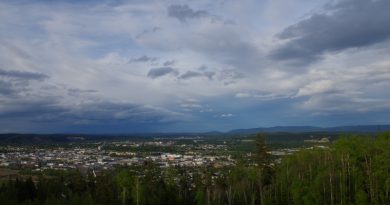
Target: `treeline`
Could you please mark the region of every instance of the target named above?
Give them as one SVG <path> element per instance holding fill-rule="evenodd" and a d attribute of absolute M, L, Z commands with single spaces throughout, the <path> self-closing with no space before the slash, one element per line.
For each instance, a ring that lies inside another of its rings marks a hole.
<path fill-rule="evenodd" d="M 350 136 L 339 139 L 328 148 L 305 149 L 282 159 L 281 163 L 274 163 L 269 156 L 263 135 L 258 135 L 256 142 L 258 149 L 255 161 L 257 166 L 240 163 L 233 168 L 220 169 L 206 168 L 193 169 L 181 168 L 160 169 L 152 164 L 148 164 L 142 167 L 128 168 L 102 174 L 95 177 L 91 172 L 86 177 L 77 172 L 69 172 L 56 176 L 38 178 L 35 184 L 31 178 L 11 180 L 1 185 L 0 190 L 0 204 L 45 204 L 49 205 L 64 204 L 134 204 L 138 205 L 151 204 L 228 204 L 262 205 L 269 204 L 292 205 L 309 204 L 342 205 L 389 204 L 390 200 L 390 132 L 385 132 L 374 138 L 366 137 Z"/>
<path fill-rule="evenodd" d="M 273 181 L 272 193 L 280 197 L 274 197 L 276 204 L 385 204 L 390 204 L 390 133 L 384 133 L 375 140 L 355 137 L 349 138 L 343 138 L 339 140 L 328 150 L 305 150 L 286 158 L 276 171 Z"/>

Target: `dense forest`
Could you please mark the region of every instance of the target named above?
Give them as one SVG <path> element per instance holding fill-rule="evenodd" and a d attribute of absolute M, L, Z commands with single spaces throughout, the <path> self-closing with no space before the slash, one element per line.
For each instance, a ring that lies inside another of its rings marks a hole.
<path fill-rule="evenodd" d="M 263 135 L 259 134 L 256 141 L 257 151 L 255 163 L 249 164 L 244 160 L 236 166 L 222 169 L 208 168 L 188 168 L 180 167 L 161 169 L 149 162 L 141 167 L 118 168 L 114 171 L 106 171 L 95 176 L 92 172 L 84 173 L 76 171 L 59 172 L 49 175 L 43 175 L 36 177 L 11 179 L 1 184 L 0 191 L 0 204 L 44 204 L 48 205 L 67 204 L 134 204 L 138 205 L 149 204 L 244 204 L 248 205 L 257 204 L 278 204 L 285 205 L 312 204 L 331 205 L 390 204 L 390 132 L 386 132 L 374 137 L 345 136 L 332 143 L 329 148 L 322 148 L 304 149 L 291 155 L 286 156 L 277 164 L 268 153 L 267 147 Z"/>

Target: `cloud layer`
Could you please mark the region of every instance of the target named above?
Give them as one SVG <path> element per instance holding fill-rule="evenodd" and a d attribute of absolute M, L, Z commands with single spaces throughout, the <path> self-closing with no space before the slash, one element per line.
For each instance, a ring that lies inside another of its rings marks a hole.
<path fill-rule="evenodd" d="M 324 53 L 331 52 L 340 52 L 346 49 L 359 48 L 365 47 L 388 40 L 390 37 L 390 22 L 386 19 L 390 19 L 390 14 L 388 10 L 390 7 L 390 2 L 382 0 L 377 1 L 365 0 L 347 0 L 328 5 L 323 13 L 313 14 L 308 18 L 288 27 L 277 35 L 278 39 L 287 40 L 287 42 L 272 53 L 272 57 L 278 60 L 296 60 L 306 62 L 311 62 L 320 58 Z"/>
<path fill-rule="evenodd" d="M 390 63 L 389 59 L 390 47 L 390 2 L 385 0 L 305 0 L 298 2 L 290 0 L 276 1 L 154 1 L 106 1 L 30 1 L 4 1 L 0 3 L 0 132 L 93 132 L 118 133 L 135 132 L 228 130 L 233 128 L 280 125 L 337 125 L 390 123 Z"/>

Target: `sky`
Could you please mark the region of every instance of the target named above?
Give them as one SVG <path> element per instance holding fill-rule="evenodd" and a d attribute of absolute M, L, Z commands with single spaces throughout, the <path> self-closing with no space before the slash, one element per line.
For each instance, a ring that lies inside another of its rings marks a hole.
<path fill-rule="evenodd" d="M 0 5 L 0 132 L 41 133 L 116 133 L 225 131 L 238 128 L 309 125 L 326 127 L 335 125 L 390 124 L 390 1 L 384 0 L 189 0 L 96 0 L 1 0 Z"/>

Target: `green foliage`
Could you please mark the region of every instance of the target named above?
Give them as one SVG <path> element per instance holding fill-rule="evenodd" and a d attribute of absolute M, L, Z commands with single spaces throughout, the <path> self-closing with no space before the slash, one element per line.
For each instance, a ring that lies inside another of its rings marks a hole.
<path fill-rule="evenodd" d="M 389 139 L 388 134 L 384 133 L 375 140 L 366 137 L 350 136 L 342 138 L 337 141 L 328 149 L 303 150 L 291 156 L 286 157 L 277 168 L 277 172 L 275 176 L 276 184 L 283 184 L 282 191 L 288 194 L 281 200 L 286 204 L 384 204 L 389 201 L 389 192 L 386 186 L 386 181 L 390 179 L 389 170 L 390 170 Z"/>
<path fill-rule="evenodd" d="M 49 205 L 95 205 L 134 204 L 138 205 L 171 204 L 198 204 L 229 205 L 236 204 L 251 205 L 258 204 L 263 205 L 272 204 L 289 205 L 302 204 L 306 205 L 317 204 L 340 205 L 349 204 L 353 205 L 366 204 L 379 205 L 388 203 L 390 199 L 390 132 L 380 133 L 377 137 L 343 136 L 332 144 L 329 148 L 304 149 L 291 155 L 284 157 L 280 164 L 272 164 L 266 143 L 264 135 L 257 135 L 255 142 L 257 148 L 256 157 L 256 166 L 243 163 L 231 168 L 215 169 L 211 167 L 193 169 L 181 167 L 162 169 L 150 163 L 140 167 L 133 167 L 100 173 L 96 176 L 90 174 L 84 175 L 76 171 L 60 172 L 51 172 L 49 176 L 44 174 L 36 178 L 16 178 L 0 185 L 0 204 Z"/>
<path fill-rule="evenodd" d="M 269 166 L 269 165 L 271 161 L 271 156 L 270 156 L 268 148 L 266 144 L 266 138 L 264 134 L 259 133 L 259 134 L 256 135 L 255 142 L 257 149 L 256 154 L 257 162 L 260 167 L 264 167 Z"/>

